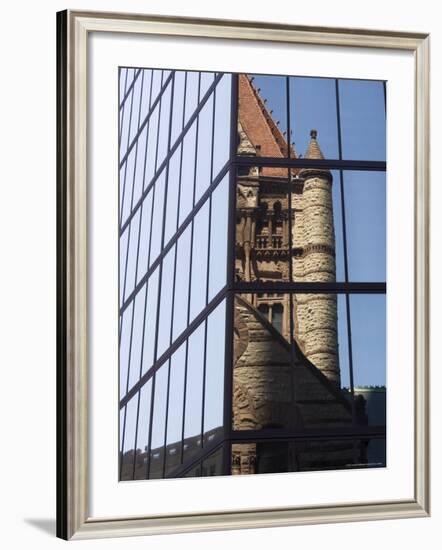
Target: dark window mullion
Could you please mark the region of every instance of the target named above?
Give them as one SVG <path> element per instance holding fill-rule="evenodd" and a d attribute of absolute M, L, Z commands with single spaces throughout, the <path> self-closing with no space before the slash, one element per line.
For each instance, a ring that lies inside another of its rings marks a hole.
<path fill-rule="evenodd" d="M 186 405 L 187 387 L 187 381 L 188 359 L 188 339 L 185 342 L 186 347 L 185 354 L 185 363 L 184 382 L 183 386 L 184 390 L 183 397 L 182 423 L 181 432 L 180 461 L 180 464 L 183 464 L 184 456 L 184 444 L 185 422 Z"/>
<path fill-rule="evenodd" d="M 194 174 L 193 191 L 191 204 L 193 209 L 195 206 L 196 184 L 197 175 L 198 147 L 199 131 L 199 127 L 200 117 L 199 115 L 201 111 L 199 111 L 196 120 L 195 144 L 194 159 Z M 197 108 L 199 107 L 200 97 L 199 98 L 200 86 L 200 82 L 201 76 L 198 72 L 198 91 Z"/>
<path fill-rule="evenodd" d="M 230 126 L 229 191 L 227 265 L 227 285 L 228 291 L 226 297 L 225 337 L 224 366 L 224 397 L 223 420 L 223 439 L 230 436 L 233 427 L 232 423 L 233 415 L 233 372 L 234 350 L 234 294 L 229 290 L 233 288 L 235 277 L 235 250 L 236 228 L 236 204 L 237 170 L 236 166 L 233 162 L 237 154 L 237 147 L 239 83 L 237 74 L 232 74 L 231 86 Z M 228 476 L 231 472 L 231 443 L 223 442 L 222 472 Z"/>
<path fill-rule="evenodd" d="M 253 430 L 237 430 L 232 432 L 230 436 L 231 441 L 237 443 L 241 442 L 245 443 L 249 442 L 266 440 L 271 441 L 277 440 L 300 439 L 312 440 L 317 439 L 366 438 L 376 438 L 385 437 L 386 429 L 384 425 L 370 426 L 349 426 L 332 426 L 326 429 L 322 428 L 279 429 L 274 429 L 270 428 Z"/>
<path fill-rule="evenodd" d="M 205 400 L 206 381 L 207 349 L 207 342 L 208 320 L 209 317 L 207 317 L 204 322 L 205 325 L 204 330 L 204 341 L 203 362 L 202 385 L 201 413 L 201 428 L 200 432 L 201 442 L 201 448 L 205 447 L 204 446 L 204 422 Z"/>
<path fill-rule="evenodd" d="M 164 436 L 163 449 L 163 455 L 162 474 L 162 478 L 166 477 L 165 476 L 166 456 L 167 430 L 168 428 L 169 404 L 169 392 L 170 388 L 171 366 L 171 361 L 169 358 L 168 365 L 167 386 L 166 395 L 165 418 Z"/>
<path fill-rule="evenodd" d="M 268 157 L 242 156 L 240 155 L 235 157 L 234 161 L 240 166 L 251 167 L 263 167 L 304 168 L 330 169 L 360 171 L 385 171 L 387 166 L 386 161 L 360 160 L 332 159 L 287 158 L 285 157 Z"/>
<path fill-rule="evenodd" d="M 235 277 L 235 251 L 236 229 L 236 206 L 237 184 L 237 166 L 233 163 L 237 156 L 238 110 L 239 101 L 238 97 L 239 93 L 238 75 L 232 73 L 231 86 L 230 132 L 230 156 L 229 161 L 230 165 L 229 182 L 229 197 L 228 220 L 228 231 L 227 262 L 227 284 L 229 289 L 233 288 Z"/>
<path fill-rule="evenodd" d="M 354 387 L 353 358 L 352 349 L 351 326 L 350 301 L 349 293 L 345 295 L 346 307 L 346 321 L 349 363 L 349 378 L 351 398 L 352 414 L 352 424 L 356 425 L 356 413 Z M 349 283 L 348 254 L 346 217 L 343 170 L 339 170 L 340 178 L 341 208 L 343 239 L 344 265 L 344 270 L 345 282 Z M 339 80 L 335 78 L 336 112 L 337 117 L 338 145 L 339 156 L 342 160 L 342 137 L 341 120 L 340 107 L 339 84 Z"/>
<path fill-rule="evenodd" d="M 151 448 L 153 420 L 155 397 L 155 393 L 156 371 L 152 377 L 151 397 L 150 408 L 148 434 L 148 441 L 146 451 L 146 472 L 145 479 L 149 479 L 150 469 Z"/>
<path fill-rule="evenodd" d="M 127 409 L 127 405 L 125 405 L 124 415 L 123 422 L 123 426 L 119 425 L 120 432 L 120 434 L 122 429 L 121 446 L 120 452 L 119 473 L 119 478 L 121 481 L 122 473 L 123 462 L 124 446 L 125 439 L 126 423 Z"/>
<path fill-rule="evenodd" d="M 136 458 L 137 454 L 138 432 L 139 417 L 140 405 L 141 395 L 141 391 L 139 391 L 138 394 L 137 408 L 136 415 L 135 434 L 134 449 L 134 453 L 131 479 L 134 479 L 135 475 Z M 120 476 L 121 478 L 121 473 Z"/>
<path fill-rule="evenodd" d="M 179 141 L 180 151 L 180 162 L 178 184 L 177 211 L 176 216 L 176 220 L 175 229 L 177 233 L 179 225 L 179 216 L 181 196 L 181 180 L 182 174 L 183 152 L 183 140 Z M 185 127 L 184 126 L 185 116 L 185 101 L 187 85 L 187 71 L 185 72 L 184 81 L 183 106 L 182 113 L 182 121 L 181 128 Z M 176 238 L 176 232 L 175 235 Z"/>
<path fill-rule="evenodd" d="M 386 294 L 386 283 L 382 282 L 314 282 L 280 282 L 276 283 L 270 282 L 246 282 L 240 281 L 234 283 L 233 289 L 237 292 L 249 293 L 262 292 L 275 292 L 286 293 L 290 292 L 301 293 L 321 293 L 344 294 Z"/>
<path fill-rule="evenodd" d="M 146 124 L 146 139 L 144 155 L 143 178 L 142 191 L 140 199 L 135 206 L 132 203 L 131 217 L 139 203 L 140 204 L 139 208 L 143 208 L 143 204 L 144 200 L 147 196 L 147 192 L 144 196 L 147 160 L 147 155 L 149 140 L 149 135 L 150 119 Z M 150 104 L 152 95 L 153 79 L 153 72 L 152 72 L 150 80 L 149 94 L 149 98 L 148 103 L 150 107 Z M 142 101 L 140 101 L 141 106 Z"/>
<path fill-rule="evenodd" d="M 230 439 L 233 428 L 233 373 L 234 351 L 234 292 L 228 291 L 226 298 L 225 341 L 225 358 L 224 381 L 224 397 L 223 426 L 224 438 Z M 224 473 L 228 476 L 231 472 L 231 452 L 229 443 L 228 449 L 224 449 L 223 466 Z"/>

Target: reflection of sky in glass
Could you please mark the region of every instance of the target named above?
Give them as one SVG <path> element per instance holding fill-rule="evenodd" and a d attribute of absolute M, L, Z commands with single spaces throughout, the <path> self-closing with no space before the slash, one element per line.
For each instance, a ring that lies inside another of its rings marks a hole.
<path fill-rule="evenodd" d="M 187 375 L 186 386 L 185 421 L 184 436 L 185 438 L 197 435 L 201 432 L 202 399 L 203 383 L 204 345 L 205 326 L 203 322 L 192 334 L 189 338 L 188 343 Z"/>
<path fill-rule="evenodd" d="M 386 385 L 386 295 L 378 294 L 369 295 L 361 294 L 359 295 L 350 295 L 352 350 L 354 381 L 354 386 Z M 341 387 L 349 387 L 350 383 L 349 376 L 349 350 L 347 334 L 347 318 L 346 299 L 344 295 L 338 295 L 338 334 L 339 358 L 341 373 Z"/>
<path fill-rule="evenodd" d="M 350 282 L 367 282 L 371 281 L 382 282 L 386 280 L 386 254 L 385 250 L 386 234 L 386 195 L 385 172 L 343 171 L 342 174 L 344 190 L 348 269 Z M 335 234 L 336 269 L 336 281 L 345 281 L 344 258 L 343 223 L 341 196 L 341 176 L 339 171 L 333 170 L 332 196 Z"/>
<path fill-rule="evenodd" d="M 351 80 L 339 79 L 340 110 L 341 120 L 341 134 L 343 153 L 343 159 L 354 160 L 385 160 L 386 147 L 384 91 L 383 81 Z M 325 158 L 339 158 L 336 96 L 335 79 L 306 77 L 289 77 L 290 99 L 290 123 L 292 138 L 298 155 L 304 155 L 310 139 L 310 129 L 318 129 L 318 141 Z M 281 85 L 282 78 L 277 76 L 254 75 L 253 87 L 260 90 L 260 96 L 266 103 L 267 111 L 273 111 L 273 120 L 280 121 L 279 128 L 284 132 L 287 128 L 287 103 L 285 91 L 285 85 Z"/>
<path fill-rule="evenodd" d="M 225 311 L 226 313 L 225 300 L 211 313 L 208 319 L 207 330 L 207 342 L 206 365 L 205 388 L 204 417 L 204 431 L 206 432 L 222 425 L 223 419 L 224 385 L 225 325 Z"/>

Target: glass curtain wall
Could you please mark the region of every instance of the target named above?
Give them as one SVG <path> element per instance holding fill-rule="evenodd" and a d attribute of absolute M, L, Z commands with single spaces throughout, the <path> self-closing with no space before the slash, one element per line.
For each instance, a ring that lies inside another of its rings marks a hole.
<path fill-rule="evenodd" d="M 227 239 L 232 75 L 198 72 L 121 68 L 120 73 L 120 283 L 120 476 L 121 480 L 159 478 L 179 472 L 187 461 L 216 449 L 223 435 L 223 399 L 227 257 Z M 209 472 L 221 473 L 216 460 L 214 469 L 207 466 Z"/>
<path fill-rule="evenodd" d="M 316 78 L 121 68 L 120 73 L 120 208 L 119 212 L 120 306 L 120 480 L 374 467 L 386 466 L 386 229 L 385 86 L 383 82 Z"/>

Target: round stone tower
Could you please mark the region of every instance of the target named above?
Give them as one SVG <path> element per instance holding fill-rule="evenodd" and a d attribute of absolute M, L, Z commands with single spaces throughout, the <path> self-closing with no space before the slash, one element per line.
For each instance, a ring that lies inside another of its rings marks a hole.
<path fill-rule="evenodd" d="M 336 281 L 335 246 L 332 194 L 332 175 L 329 170 L 305 168 L 300 170 L 299 177 L 304 181 L 303 186 L 301 206 L 301 223 L 294 223 L 294 232 L 298 231 L 293 240 L 301 244 L 302 254 L 294 259 L 294 268 L 295 280 L 306 282 L 332 282 Z M 296 294 L 295 305 L 295 335 L 306 357 L 332 382 L 340 387 L 340 375 L 338 355 L 337 328 L 337 299 L 335 294 Z M 312 129 L 310 142 L 304 159 L 324 159 L 317 141 L 317 131 Z"/>

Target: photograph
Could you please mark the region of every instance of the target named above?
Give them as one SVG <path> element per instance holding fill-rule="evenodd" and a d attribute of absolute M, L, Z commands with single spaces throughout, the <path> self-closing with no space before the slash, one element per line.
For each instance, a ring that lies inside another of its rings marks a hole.
<path fill-rule="evenodd" d="M 119 219 L 114 219 L 119 238 L 119 481 L 375 468 L 388 467 L 386 421 L 387 393 L 386 340 L 386 224 L 386 81 L 288 75 L 229 73 L 136 67 L 118 67 Z"/>

